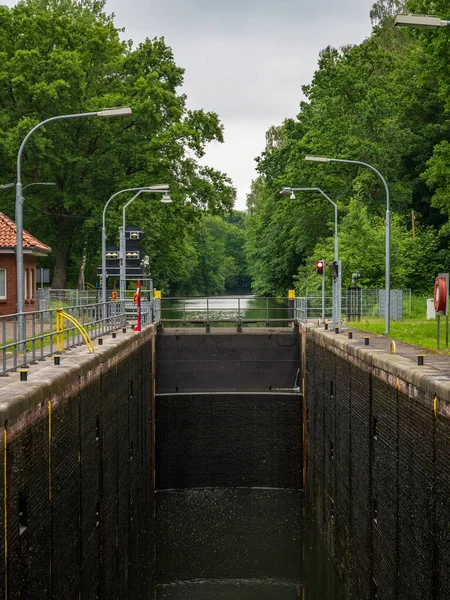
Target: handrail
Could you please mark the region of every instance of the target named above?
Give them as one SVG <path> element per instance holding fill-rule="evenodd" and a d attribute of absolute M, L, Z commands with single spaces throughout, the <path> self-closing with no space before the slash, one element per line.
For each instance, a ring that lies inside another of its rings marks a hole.
<path fill-rule="evenodd" d="M 64 311 L 61 307 L 57 311 L 56 321 L 57 333 L 57 348 L 58 352 L 64 352 L 64 319 L 66 319 L 74 325 L 78 329 L 82 336 L 85 342 L 88 349 L 89 353 L 94 353 L 95 350 L 93 344 L 89 335 L 86 330 L 80 322 L 74 317 Z"/>
<path fill-rule="evenodd" d="M 295 320 L 293 300 L 286 297 L 267 297 L 228 295 L 227 296 L 167 297 L 163 299 L 161 319 L 162 325 L 170 326 L 204 324 L 208 327 L 212 324 L 235 324 L 239 327 L 243 324 L 264 324 L 268 327 L 272 324 L 289 325 Z"/>

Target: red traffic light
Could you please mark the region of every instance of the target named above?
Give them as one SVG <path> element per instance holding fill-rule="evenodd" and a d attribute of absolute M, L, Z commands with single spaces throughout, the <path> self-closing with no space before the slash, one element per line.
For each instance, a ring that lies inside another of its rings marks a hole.
<path fill-rule="evenodd" d="M 321 261 L 316 261 L 316 265 L 317 273 L 321 275 L 323 274 L 324 262 L 323 260 L 319 260 Z"/>

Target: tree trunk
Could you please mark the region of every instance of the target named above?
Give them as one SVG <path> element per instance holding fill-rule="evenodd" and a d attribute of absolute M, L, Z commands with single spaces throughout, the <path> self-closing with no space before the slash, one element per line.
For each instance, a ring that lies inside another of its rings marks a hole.
<path fill-rule="evenodd" d="M 65 289 L 67 278 L 68 265 L 69 253 L 69 247 L 63 247 L 62 244 L 58 247 L 54 269 L 52 285 L 52 289 Z"/>

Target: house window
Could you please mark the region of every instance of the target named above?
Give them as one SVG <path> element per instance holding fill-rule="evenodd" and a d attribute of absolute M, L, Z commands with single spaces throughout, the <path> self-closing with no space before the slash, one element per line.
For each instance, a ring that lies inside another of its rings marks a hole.
<path fill-rule="evenodd" d="M 24 299 L 27 301 L 32 301 L 34 296 L 34 270 L 26 268 L 24 274 Z"/>
<path fill-rule="evenodd" d="M 0 299 L 6 299 L 7 296 L 6 291 L 6 270 L 4 269 L 0 269 Z"/>
<path fill-rule="evenodd" d="M 34 273 L 33 269 L 29 269 L 29 299 L 32 300 L 33 300 L 34 294 L 34 290 L 33 273 Z"/>

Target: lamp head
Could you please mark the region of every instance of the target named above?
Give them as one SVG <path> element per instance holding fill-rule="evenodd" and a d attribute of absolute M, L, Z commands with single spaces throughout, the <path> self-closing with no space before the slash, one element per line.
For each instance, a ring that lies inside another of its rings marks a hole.
<path fill-rule="evenodd" d="M 146 189 L 146 191 L 161 191 L 168 192 L 169 186 L 168 184 L 155 184 L 157 185 L 148 186 Z"/>
<path fill-rule="evenodd" d="M 97 116 L 105 117 L 122 116 L 133 114 L 131 108 L 127 107 L 115 107 L 113 108 L 109 108 L 96 112 Z"/>
<path fill-rule="evenodd" d="M 9 188 L 14 186 L 16 184 L 12 183 L 7 183 L 9 184 L 0 185 L 0 190 Z"/>
<path fill-rule="evenodd" d="M 315 156 L 311 155 L 306 155 L 305 157 L 305 161 L 308 162 L 322 162 L 320 163 L 330 162 L 330 159 L 326 157 Z"/>
<path fill-rule="evenodd" d="M 296 198 L 295 194 L 292 190 L 292 193 L 290 195 L 290 200 L 295 200 Z"/>
<path fill-rule="evenodd" d="M 167 203 L 165 204 L 172 203 L 172 200 L 168 192 L 165 192 L 162 197 L 161 199 L 161 203 Z"/>
<path fill-rule="evenodd" d="M 288 195 L 292 190 L 292 188 L 290 187 L 283 187 L 281 191 L 280 192 L 281 195 Z"/>
<path fill-rule="evenodd" d="M 396 16 L 394 24 L 396 26 L 416 28 L 435 28 L 449 25 L 449 22 L 435 17 L 423 15 L 400 14 Z"/>

